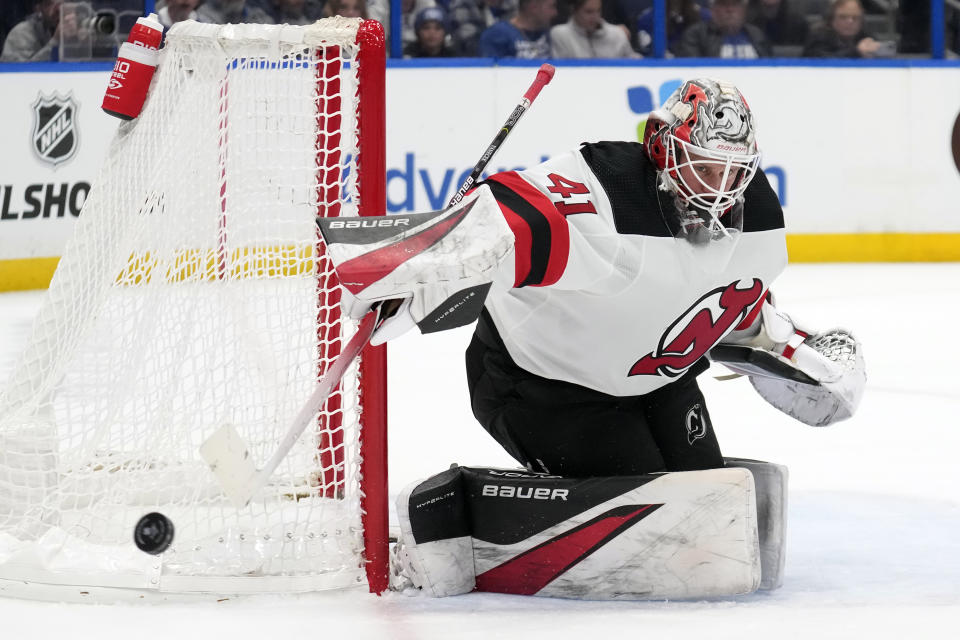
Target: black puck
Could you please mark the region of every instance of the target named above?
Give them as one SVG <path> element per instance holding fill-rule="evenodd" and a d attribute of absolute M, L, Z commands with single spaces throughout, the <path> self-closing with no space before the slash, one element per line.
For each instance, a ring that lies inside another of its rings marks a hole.
<path fill-rule="evenodd" d="M 153 512 L 145 515 L 138 521 L 134 531 L 134 542 L 139 549 L 149 554 L 158 555 L 164 552 L 172 543 L 174 536 L 174 526 L 171 520 L 159 512 Z"/>

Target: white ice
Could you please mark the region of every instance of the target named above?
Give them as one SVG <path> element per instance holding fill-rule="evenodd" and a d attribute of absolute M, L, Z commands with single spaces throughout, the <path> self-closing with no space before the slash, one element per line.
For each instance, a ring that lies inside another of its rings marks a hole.
<path fill-rule="evenodd" d="M 128 640 L 132 638 L 327 639 L 331 638 L 446 639 L 542 638 L 580 640 L 587 637 L 668 638 L 955 638 L 960 626 L 960 342 L 960 264 L 791 265 L 775 286 L 780 307 L 814 327 L 849 326 L 864 344 L 870 383 L 857 416 L 834 427 L 815 429 L 793 422 L 759 399 L 745 380 L 716 381 L 723 369 L 711 370 L 701 378 L 725 454 L 786 463 L 791 473 L 787 564 L 784 586 L 778 591 L 710 601 L 603 603 L 475 593 L 441 600 L 390 593 L 379 597 L 356 591 L 284 597 L 264 596 L 220 602 L 98 605 L 37 602 L 0 598 L 0 638 Z M 445 469 L 449 464 L 514 466 L 470 416 L 466 394 L 462 352 L 470 336 L 468 329 L 430 336 L 406 335 L 390 344 L 390 491 L 394 496 L 405 484 Z M 4 381 L 41 300 L 41 292 L 0 294 L 0 381 Z"/>

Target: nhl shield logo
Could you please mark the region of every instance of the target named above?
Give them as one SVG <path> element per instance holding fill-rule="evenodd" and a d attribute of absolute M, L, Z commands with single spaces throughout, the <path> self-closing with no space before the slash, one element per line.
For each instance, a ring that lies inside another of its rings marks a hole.
<path fill-rule="evenodd" d="M 78 133 L 76 125 L 77 104 L 71 93 L 64 97 L 57 95 L 47 96 L 40 94 L 33 105 L 34 113 L 34 125 L 32 137 L 34 151 L 41 160 L 55 166 L 67 161 L 74 155 L 78 145 Z"/>

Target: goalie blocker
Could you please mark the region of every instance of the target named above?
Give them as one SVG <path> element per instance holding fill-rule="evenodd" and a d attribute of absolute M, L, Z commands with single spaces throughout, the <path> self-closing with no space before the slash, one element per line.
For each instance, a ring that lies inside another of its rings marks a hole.
<path fill-rule="evenodd" d="M 416 326 L 425 334 L 459 327 L 476 322 L 500 265 L 512 254 L 515 239 L 487 185 L 474 190 L 458 203 L 442 211 L 402 215 L 332 218 L 317 218 L 317 224 L 341 283 L 344 310 L 352 318 L 362 318 L 373 304 L 391 300 L 402 301 L 398 309 L 384 321 L 371 340 L 371 344 L 380 344 Z"/>
<path fill-rule="evenodd" d="M 458 466 L 407 487 L 397 500 L 401 536 L 394 550 L 394 588 L 412 585 L 435 597 L 479 591 L 585 599 L 699 598 L 737 595 L 781 586 L 784 554 L 787 472 L 783 466 L 757 461 L 728 459 L 726 468 L 701 471 L 574 479 L 522 471 Z"/>

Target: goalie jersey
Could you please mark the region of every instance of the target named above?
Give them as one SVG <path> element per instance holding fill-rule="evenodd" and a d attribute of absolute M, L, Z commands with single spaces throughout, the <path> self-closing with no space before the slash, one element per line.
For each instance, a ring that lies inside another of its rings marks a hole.
<path fill-rule="evenodd" d="M 657 171 L 638 142 L 606 142 L 584 145 L 577 151 L 562 155 L 526 171 L 497 173 L 486 180 L 515 237 L 514 259 L 505 263 L 486 302 L 486 309 L 513 361 L 527 371 L 545 378 L 566 381 L 615 396 L 643 395 L 674 381 L 734 329 L 752 319 L 773 279 L 781 273 L 787 262 L 783 216 L 779 202 L 762 171 L 758 171 L 744 194 L 743 229 L 731 251 L 729 243 L 713 242 L 697 245 L 672 234 L 664 213 L 673 207 L 670 195 L 657 189 Z"/>

